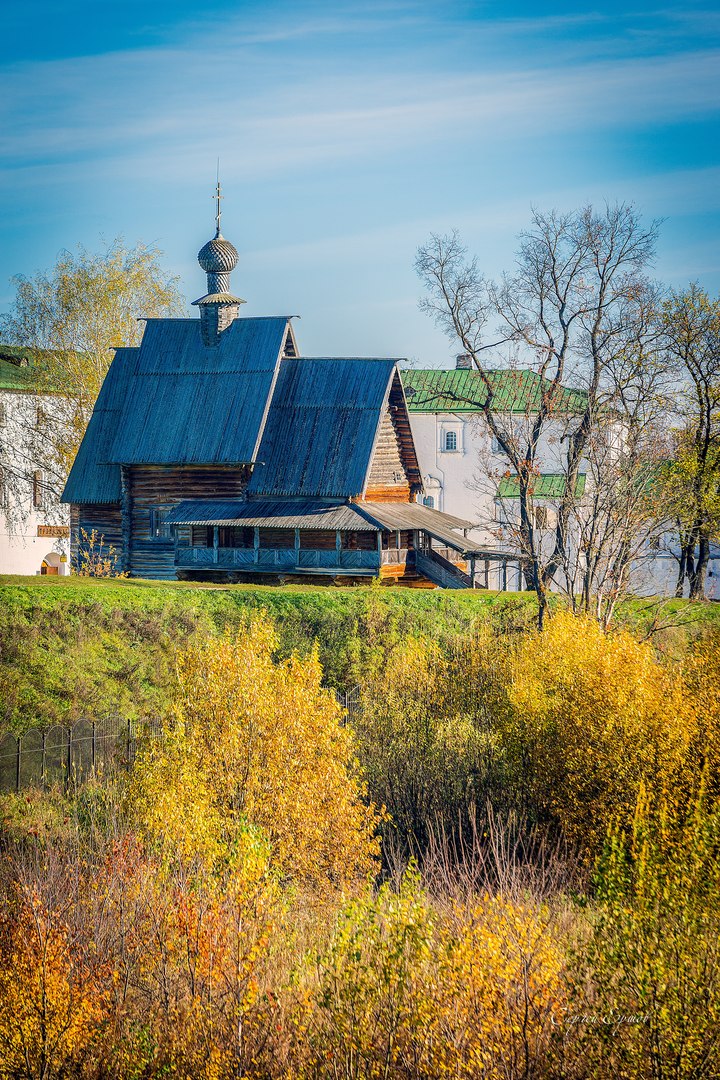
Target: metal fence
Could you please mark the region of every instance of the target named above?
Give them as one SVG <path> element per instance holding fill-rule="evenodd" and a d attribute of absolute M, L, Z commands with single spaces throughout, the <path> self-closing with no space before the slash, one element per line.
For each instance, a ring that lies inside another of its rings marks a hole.
<path fill-rule="evenodd" d="M 94 772 L 109 771 L 118 767 L 126 767 L 134 760 L 139 736 L 158 736 L 161 732 L 159 721 L 145 721 L 141 723 L 116 717 L 95 721 L 81 720 L 68 727 L 58 725 L 42 730 L 31 730 L 20 736 L 8 733 L 0 738 L 0 792 L 5 793 L 32 787 L 50 786 L 57 783 L 68 785 L 72 782 L 81 782 Z"/>
<path fill-rule="evenodd" d="M 162 737 L 162 726 L 159 720 L 137 721 L 111 717 L 97 721 L 81 720 L 68 727 L 57 725 L 43 730 L 33 729 L 19 737 L 8 733 L 0 737 L 0 793 L 16 792 L 28 788 L 81 783 L 94 773 L 106 773 L 129 766 L 135 758 L 140 738 Z M 338 702 L 350 718 L 359 707 L 360 687 L 346 692 L 335 692 Z"/>

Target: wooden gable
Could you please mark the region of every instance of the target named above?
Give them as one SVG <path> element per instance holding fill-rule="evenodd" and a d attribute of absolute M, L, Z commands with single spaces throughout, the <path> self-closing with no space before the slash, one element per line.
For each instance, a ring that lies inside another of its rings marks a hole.
<path fill-rule="evenodd" d="M 421 487 L 421 477 L 410 426 L 406 403 L 399 375 L 396 370 L 379 426 L 367 476 L 364 499 L 375 502 L 410 502 Z"/>

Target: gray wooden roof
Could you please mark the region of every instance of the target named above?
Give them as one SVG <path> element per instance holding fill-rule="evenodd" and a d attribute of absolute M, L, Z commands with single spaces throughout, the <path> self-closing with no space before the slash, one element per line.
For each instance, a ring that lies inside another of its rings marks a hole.
<path fill-rule="evenodd" d="M 378 532 L 378 526 L 358 514 L 353 506 L 346 504 L 335 505 L 313 501 L 267 501 L 258 499 L 243 502 L 231 501 L 224 502 L 201 500 L 188 500 L 179 504 L 166 518 L 167 524 L 180 524 L 288 528 Z"/>
<path fill-rule="evenodd" d="M 122 425 L 112 445 L 110 459 L 120 464 L 230 464 L 251 463 L 255 458 L 264 417 L 287 331 L 287 317 L 260 319 L 237 319 L 222 333 L 216 346 L 206 346 L 202 339 L 199 319 L 161 319 L 148 321 L 138 355 Z"/>
<path fill-rule="evenodd" d="M 121 497 L 120 467 L 109 463 L 111 447 L 116 434 L 122 428 L 122 418 L 130 387 L 139 348 L 120 348 L 115 351 L 115 355 L 102 386 L 87 428 L 74 462 L 63 493 L 63 501 L 71 503 L 118 503 Z"/>
<path fill-rule="evenodd" d="M 288 317 L 236 319 L 223 333 L 217 346 L 207 348 L 202 339 L 199 319 L 149 319 L 139 349 L 117 349 L 63 493 L 62 501 L 74 503 L 115 503 L 120 501 L 120 464 L 242 464 L 254 460 L 275 374 L 288 332 Z"/>
<path fill-rule="evenodd" d="M 378 429 L 397 364 L 396 359 L 308 358 L 283 360 L 258 454 L 258 460 L 248 490 L 251 495 L 283 496 L 288 495 L 349 498 L 362 495 Z"/>
<path fill-rule="evenodd" d="M 167 524 L 181 524 L 300 529 L 318 529 L 373 532 L 407 530 L 421 530 L 458 551 L 469 553 L 487 551 L 479 545 L 463 536 L 459 530 L 470 528 L 472 523 L 415 503 L 377 503 L 364 501 L 334 505 L 317 500 L 272 500 L 250 499 L 246 501 L 187 500 L 179 504 L 166 518 Z"/>
<path fill-rule="evenodd" d="M 254 465 L 248 494 L 271 499 L 285 496 L 342 499 L 362 497 L 381 421 L 395 380 L 404 410 L 396 359 L 324 358 L 302 359 L 283 355 L 291 324 L 284 317 L 236 319 L 222 334 L 217 345 L 209 347 L 203 343 L 199 319 L 148 319 L 140 348 L 118 350 L 66 486 L 62 501 L 77 503 L 117 503 L 120 499 L 120 465 Z M 411 484 L 421 479 L 408 424 L 401 450 Z"/>
<path fill-rule="evenodd" d="M 467 539 L 461 534 L 462 530 L 472 528 L 472 523 L 417 503 L 377 503 L 364 501 L 356 504 L 358 510 L 380 525 L 383 529 L 398 530 L 421 530 L 458 551 L 470 552 L 484 550 L 475 541 Z"/>

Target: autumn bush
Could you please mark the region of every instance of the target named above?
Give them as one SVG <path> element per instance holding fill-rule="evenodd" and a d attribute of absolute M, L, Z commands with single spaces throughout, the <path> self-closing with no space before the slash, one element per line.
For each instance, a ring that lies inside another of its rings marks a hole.
<path fill-rule="evenodd" d="M 578 1027 L 575 1040 L 591 1074 L 633 1080 L 638 1077 L 715 1078 L 720 1070 L 720 812 L 709 805 L 703 784 L 690 802 L 641 790 L 630 828 L 611 827 L 597 869 L 595 902 L 584 909 L 590 935 L 572 950 L 570 1012 L 578 1018 L 589 1014 L 597 1023 Z"/>
<path fill-rule="evenodd" d="M 313 645 L 290 656 L 266 614 L 245 615 L 223 634 L 191 634 L 174 665 L 162 738 L 147 737 L 131 770 L 93 779 L 75 788 L 5 797 L 0 812 L 0 1080 L 328 1080 L 340 1077 L 578 1080 L 668 1076 L 711 1080 L 720 1066 L 720 858 L 718 654 L 711 634 L 700 639 L 680 665 L 669 665 L 627 632 L 603 634 L 596 625 L 558 614 L 542 634 L 478 627 L 454 643 L 388 630 L 380 608 L 372 610 L 358 663 L 368 665 L 361 695 L 348 718 L 328 689 Z"/>
<path fill-rule="evenodd" d="M 698 645 L 683 670 L 660 661 L 651 647 L 624 630 L 606 635 L 594 621 L 558 612 L 541 634 L 534 631 L 499 638 L 484 627 L 447 653 L 428 640 L 406 641 L 395 648 L 366 683 L 353 722 L 358 733 L 360 757 L 373 799 L 389 807 L 392 837 L 404 848 L 422 856 L 431 833 L 439 828 L 467 835 L 475 818 L 489 802 L 495 810 L 544 827 L 592 860 L 598 854 L 608 827 L 615 819 L 630 821 L 641 784 L 648 781 L 664 791 L 696 781 L 706 755 L 720 747 L 720 710 L 717 706 L 716 656 L 708 645 Z"/>
<path fill-rule="evenodd" d="M 178 665 L 178 689 L 166 739 L 147 744 L 136 765 L 128 796 L 139 831 L 151 843 L 192 858 L 204 857 L 210 866 L 221 860 L 234 859 L 250 830 L 257 830 L 269 841 L 271 866 L 280 877 L 342 891 L 365 879 L 376 866 L 378 812 L 363 799 L 364 787 L 355 764 L 352 729 L 341 724 L 342 712 L 333 692 L 324 688 L 316 651 L 304 659 L 274 660 L 278 640 L 272 624 L 263 616 L 251 618 L 244 631 L 223 640 L 201 643 L 187 650 Z"/>
<path fill-rule="evenodd" d="M 67 889 L 63 890 L 65 903 L 47 904 L 37 881 L 8 883 L 0 918 L 0 1074 L 3 1079 L 71 1076 L 92 1070 L 93 1060 L 103 1042 L 102 1030 L 110 1015 L 110 979 L 107 959 L 94 951 L 77 904 L 68 905 Z"/>
<path fill-rule="evenodd" d="M 357 900 L 342 910 L 327 950 L 308 961 L 304 977 L 314 989 L 314 1003 L 304 1030 L 307 1075 L 315 1077 L 497 1077 L 535 1075 L 549 1065 L 549 1048 L 552 1037 L 551 1016 L 562 1007 L 564 993 L 561 975 L 564 960 L 547 912 L 533 902 L 484 893 L 463 903 L 439 904 L 429 899 L 416 872 L 408 871 L 397 888 L 385 884 L 375 896 Z"/>

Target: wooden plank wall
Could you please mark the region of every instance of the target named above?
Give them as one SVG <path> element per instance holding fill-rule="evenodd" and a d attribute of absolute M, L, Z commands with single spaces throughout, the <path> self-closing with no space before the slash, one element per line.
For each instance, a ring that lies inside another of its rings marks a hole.
<path fill-rule="evenodd" d="M 89 543 L 82 537 L 84 532 L 89 538 L 95 530 L 96 536 L 96 545 L 100 545 L 102 536 L 102 551 L 106 553 L 110 545 L 114 548 L 119 558 L 118 569 L 122 569 L 121 563 L 123 546 L 121 513 L 119 504 L 112 505 L 98 504 L 71 505 L 71 563 L 73 570 L 77 570 L 78 549 L 81 545 L 86 551 Z"/>
<path fill-rule="evenodd" d="M 381 502 L 409 502 L 411 498 L 411 489 L 401 451 L 401 441 L 396 422 L 396 409 L 389 403 L 382 420 L 374 452 L 364 498 L 368 501 Z"/>
<path fill-rule="evenodd" d="M 242 497 L 248 481 L 247 471 L 244 467 L 224 466 L 133 466 L 128 469 L 128 481 L 130 504 L 131 543 L 128 569 L 131 576 L 151 578 L 175 578 L 173 537 L 158 538 L 150 536 L 150 513 L 152 508 L 160 506 L 171 508 L 186 499 L 233 499 Z"/>

